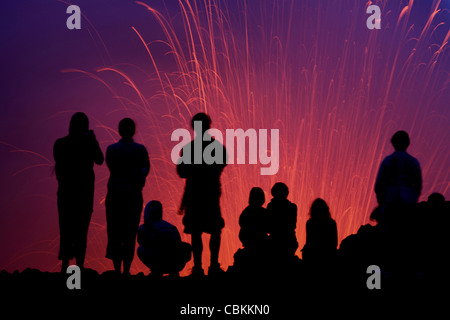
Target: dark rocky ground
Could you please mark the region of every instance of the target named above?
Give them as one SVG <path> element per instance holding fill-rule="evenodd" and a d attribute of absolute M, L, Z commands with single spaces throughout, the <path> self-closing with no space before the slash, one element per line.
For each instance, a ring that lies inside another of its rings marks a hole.
<path fill-rule="evenodd" d="M 400 315 L 403 320 L 408 315 L 418 315 L 421 310 L 429 311 L 447 305 L 449 282 L 447 257 L 449 253 L 448 232 L 448 223 L 428 223 L 429 227 L 417 218 L 413 225 L 409 224 L 386 228 L 368 225 L 362 226 L 357 233 L 348 237 L 341 242 L 336 260 L 332 263 L 317 265 L 309 265 L 297 258 L 282 263 L 278 261 L 268 267 L 261 264 L 244 272 L 236 268 L 220 275 L 197 278 L 188 277 L 174 278 L 166 277 L 159 279 L 142 274 L 127 276 L 117 276 L 112 272 L 98 273 L 94 270 L 84 270 L 81 274 L 81 289 L 68 290 L 66 282 L 70 274 L 42 272 L 33 268 L 11 273 L 0 271 L 0 311 L 13 311 L 15 316 L 38 316 L 56 313 L 60 316 L 92 317 L 96 316 L 120 318 L 144 317 L 151 319 L 207 319 L 209 315 L 181 315 L 182 307 L 212 307 L 216 310 L 210 318 L 299 319 L 312 312 L 315 318 L 349 316 L 361 318 L 377 315 L 382 317 Z M 231 305 L 227 310 L 232 311 L 234 306 L 248 305 L 269 306 L 269 314 L 225 314 L 226 305 Z M 371 264 L 381 267 L 381 289 L 368 290 L 366 283 L 368 278 L 367 269 Z M 437 307 L 429 307 L 430 300 Z"/>
<path fill-rule="evenodd" d="M 182 307 L 214 307 L 216 311 L 211 318 L 291 319 L 310 312 L 326 316 L 334 314 L 360 314 L 360 312 L 380 313 L 395 306 L 399 307 L 400 301 L 408 301 L 406 310 L 413 311 L 424 303 L 414 304 L 413 301 L 420 301 L 431 287 L 422 274 L 407 273 L 398 275 L 382 272 L 381 290 L 369 290 L 366 286 L 367 274 L 362 273 L 356 274 L 354 269 L 347 272 L 336 266 L 332 269 L 318 272 L 309 270 L 298 260 L 292 268 L 273 274 L 245 275 L 241 276 L 229 273 L 213 277 L 193 278 L 189 277 L 156 279 L 142 274 L 127 276 L 116 276 L 112 271 L 99 274 L 93 270 L 84 270 L 81 275 L 81 289 L 69 290 L 66 285 L 68 274 L 42 272 L 35 269 L 27 269 L 22 272 L 8 273 L 2 270 L 0 277 L 1 304 L 3 310 L 10 310 L 25 315 L 38 315 L 56 311 L 61 315 L 84 316 L 100 315 L 105 316 L 147 317 L 151 319 L 207 319 L 208 315 L 181 315 Z M 225 307 L 229 305 L 227 312 L 232 311 L 234 306 L 252 305 L 269 306 L 269 314 L 225 314 Z"/>

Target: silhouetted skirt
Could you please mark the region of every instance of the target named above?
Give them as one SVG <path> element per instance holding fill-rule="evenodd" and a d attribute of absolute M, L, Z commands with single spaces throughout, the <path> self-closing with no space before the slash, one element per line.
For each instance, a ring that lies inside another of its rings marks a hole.
<path fill-rule="evenodd" d="M 59 188 L 57 194 L 57 202 L 59 217 L 60 241 L 60 248 L 58 258 L 60 260 L 68 260 L 79 257 L 84 257 L 86 250 L 88 229 L 93 209 L 94 187 L 90 188 Z"/>
<path fill-rule="evenodd" d="M 182 201 L 181 208 L 184 209 L 185 214 L 183 218 L 184 232 L 188 234 L 202 233 L 204 232 L 210 234 L 220 232 L 224 225 L 224 221 L 221 214 L 220 205 L 221 187 L 219 177 L 215 176 L 211 173 L 211 177 L 206 178 L 207 173 L 203 173 L 204 176 L 199 176 L 202 178 L 194 179 L 187 179 Z"/>
<path fill-rule="evenodd" d="M 108 240 L 106 258 L 114 260 L 117 259 L 123 260 L 128 259 L 133 259 L 137 232 L 139 225 L 143 204 L 143 199 L 141 190 L 131 190 L 125 189 L 121 190 L 118 189 L 114 190 L 109 190 L 105 202 L 106 209 L 107 229 Z"/>
<path fill-rule="evenodd" d="M 184 232 L 188 234 L 202 233 L 204 232 L 210 234 L 220 232 L 224 226 L 224 221 L 221 215 L 219 199 L 213 199 L 208 201 L 203 200 L 202 202 L 192 203 L 185 209 L 185 215 L 183 218 Z"/>

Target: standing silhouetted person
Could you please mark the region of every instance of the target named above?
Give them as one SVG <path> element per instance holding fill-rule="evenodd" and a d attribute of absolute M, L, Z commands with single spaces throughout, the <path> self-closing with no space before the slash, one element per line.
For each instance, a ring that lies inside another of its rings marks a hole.
<path fill-rule="evenodd" d="M 184 268 L 185 264 L 191 259 L 191 245 L 182 241 L 179 233 L 176 227 L 162 219 L 163 214 L 162 205 L 159 201 L 152 200 L 146 206 L 144 212 L 144 223 L 139 227 L 137 240 L 140 245 L 137 251 L 138 256 L 143 263 L 150 269 L 152 274 L 160 277 L 164 274 L 168 274 L 172 276 L 178 276 L 180 271 Z"/>
<path fill-rule="evenodd" d="M 331 217 L 328 205 L 323 199 L 319 198 L 312 203 L 310 210 L 310 218 L 306 224 L 306 242 L 302 250 L 302 254 L 304 262 L 310 262 L 316 265 L 322 264 L 322 267 L 328 267 L 324 264 L 332 262 L 336 256 L 338 240 L 337 235 L 337 229 L 336 222 Z"/>
<path fill-rule="evenodd" d="M 392 137 L 391 142 L 395 150 L 395 152 L 385 158 L 382 162 L 379 169 L 375 185 L 375 190 L 378 202 L 382 211 L 387 207 L 395 207 L 407 205 L 416 204 L 421 193 L 422 185 L 422 179 L 421 170 L 418 160 L 406 152 L 410 142 L 408 134 L 404 131 L 398 131 Z"/>
<path fill-rule="evenodd" d="M 288 187 L 284 183 L 278 182 L 272 187 L 271 192 L 273 198 L 267 206 L 267 210 L 269 230 L 271 244 L 275 253 L 280 256 L 285 257 L 294 256 L 295 252 L 298 247 L 298 243 L 296 238 L 297 208 L 296 204 L 290 202 L 287 198 L 289 191 Z"/>
<path fill-rule="evenodd" d="M 256 251 L 260 252 L 266 249 L 268 238 L 268 225 L 267 221 L 266 210 L 263 206 L 265 199 L 264 191 L 260 187 L 255 187 L 251 189 L 249 197 L 249 204 L 243 211 L 240 216 L 239 221 L 240 228 L 239 237 L 244 247 L 250 251 Z"/>
<path fill-rule="evenodd" d="M 211 119 L 204 113 L 199 113 L 194 116 L 192 120 L 192 125 L 197 136 L 181 150 L 181 157 L 177 165 L 177 172 L 180 177 L 186 179 L 185 189 L 180 209 L 180 214 L 184 214 L 183 220 L 184 228 L 184 233 L 191 234 L 194 263 L 194 267 L 192 271 L 192 275 L 203 275 L 204 273 L 202 266 L 202 233 L 206 233 L 211 234 L 209 246 L 211 255 L 211 262 L 208 273 L 212 274 L 221 272 L 220 266 L 218 261 L 221 237 L 221 231 L 224 226 L 224 221 L 221 214 L 220 205 L 221 187 L 220 176 L 226 164 L 226 151 L 222 144 L 210 136 L 206 131 L 211 127 Z M 206 148 L 212 150 L 213 155 L 218 161 L 206 162 L 203 155 Z"/>
<path fill-rule="evenodd" d="M 60 242 L 59 258 L 62 262 L 62 271 L 65 272 L 71 259 L 75 258 L 78 266 L 82 268 L 84 264 L 86 249 L 88 228 L 93 210 L 94 188 L 95 177 L 93 168 L 94 163 L 101 165 L 104 160 L 103 154 L 100 148 L 93 131 L 89 129 L 89 120 L 85 113 L 78 112 L 73 115 L 70 121 L 69 133 L 66 137 L 58 139 L 55 143 L 53 151 L 55 163 L 55 169 L 58 182 L 57 201 L 59 216 Z"/>
<path fill-rule="evenodd" d="M 122 139 L 118 142 L 109 146 L 106 153 L 106 162 L 110 172 L 110 177 L 108 183 L 108 190 L 105 203 L 106 210 L 108 241 L 106 257 L 113 261 L 115 271 L 120 274 L 122 261 L 123 261 L 123 273 L 128 275 L 134 255 L 136 236 L 140 220 L 143 204 L 142 190 L 145 184 L 146 177 L 149 173 L 150 165 L 148 154 L 146 149 L 143 145 L 133 142 L 133 138 L 135 131 L 135 124 L 133 120 L 129 118 L 123 118 L 119 124 L 119 133 Z"/>

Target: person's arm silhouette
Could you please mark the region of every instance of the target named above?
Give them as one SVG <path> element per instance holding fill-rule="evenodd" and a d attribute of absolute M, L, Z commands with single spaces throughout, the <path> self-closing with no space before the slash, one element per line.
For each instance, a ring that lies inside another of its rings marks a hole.
<path fill-rule="evenodd" d="M 332 229 L 333 227 L 332 234 L 333 244 L 333 248 L 337 248 L 338 244 L 338 238 L 337 225 L 335 221 L 333 219 L 332 221 Z"/>
<path fill-rule="evenodd" d="M 378 203 L 380 204 L 384 203 L 385 195 L 386 197 L 387 181 L 387 174 L 388 176 L 387 169 L 386 160 L 384 160 L 381 164 L 377 175 L 375 184 L 374 189 L 377 199 Z"/>
<path fill-rule="evenodd" d="M 103 164 L 104 160 L 104 156 L 100 148 L 98 141 L 97 141 L 93 130 L 89 130 L 87 134 L 88 136 L 89 142 L 91 146 L 92 150 L 93 160 L 96 164 L 101 165 Z"/>
<path fill-rule="evenodd" d="M 145 184 L 145 180 L 150 170 L 150 162 L 148 153 L 145 147 L 143 147 L 142 156 L 141 154 L 142 167 L 141 171 L 143 183 L 143 185 Z"/>
<path fill-rule="evenodd" d="M 178 160 L 177 167 L 177 173 L 181 179 L 182 178 L 187 179 L 190 175 L 192 166 L 183 162 L 183 156 L 185 148 L 190 148 L 191 146 L 191 144 L 186 145 L 188 146 L 183 147 L 183 148 L 180 152 L 180 159 Z"/>
<path fill-rule="evenodd" d="M 422 185 L 422 177 L 420 165 L 418 161 L 415 161 L 416 166 L 415 164 L 413 175 L 413 187 L 417 194 L 417 198 L 418 197 L 421 195 Z"/>

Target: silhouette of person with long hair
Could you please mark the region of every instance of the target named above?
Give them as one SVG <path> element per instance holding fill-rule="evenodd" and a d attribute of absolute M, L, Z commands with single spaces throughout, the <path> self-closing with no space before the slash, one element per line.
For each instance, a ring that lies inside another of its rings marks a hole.
<path fill-rule="evenodd" d="M 240 216 L 239 221 L 240 228 L 239 237 L 244 247 L 252 251 L 254 250 L 259 252 L 264 250 L 267 245 L 268 239 L 268 228 L 266 210 L 263 206 L 265 199 L 264 191 L 260 187 L 255 187 L 251 189 L 249 197 L 249 204 L 243 211 Z"/>
<path fill-rule="evenodd" d="M 240 230 L 239 234 L 239 238 L 243 244 L 243 248 L 238 249 L 234 255 L 234 265 L 227 270 L 230 271 L 244 274 L 247 276 L 259 276 L 268 270 L 264 267 L 268 265 L 267 260 L 267 252 L 269 249 L 268 224 L 266 210 L 263 206 L 265 202 L 265 195 L 263 190 L 258 187 L 253 187 L 250 192 L 248 206 L 242 212 L 239 219 Z"/>
<path fill-rule="evenodd" d="M 272 246 L 275 254 L 281 257 L 287 257 L 294 256 L 295 252 L 298 247 L 298 244 L 295 231 L 296 230 L 297 216 L 297 206 L 288 200 L 287 197 L 289 193 L 289 188 L 283 183 L 279 182 L 274 184 L 271 190 L 271 193 L 273 197 L 267 206 L 267 211 L 270 240 Z"/>
<path fill-rule="evenodd" d="M 336 258 L 338 240 L 336 223 L 332 218 L 327 204 L 322 198 L 317 198 L 312 204 L 310 210 L 310 218 L 306 224 L 306 242 L 302 250 L 302 257 L 305 262 L 311 262 L 316 265 L 322 264 L 323 267 L 327 267 L 324 264 L 332 262 Z"/>
<path fill-rule="evenodd" d="M 58 258 L 62 261 L 61 271 L 65 272 L 71 259 L 75 257 L 77 266 L 83 269 L 87 243 L 87 235 L 93 208 L 95 173 L 93 169 L 94 163 L 100 165 L 104 162 L 104 157 L 93 131 L 89 129 L 89 121 L 87 115 L 81 112 L 77 112 L 71 117 L 69 128 L 69 134 L 65 137 L 59 139 L 55 142 L 53 150 L 56 176 L 58 181 L 57 202 L 59 215 L 60 247 Z"/>
<path fill-rule="evenodd" d="M 184 228 L 184 232 L 191 235 L 194 264 L 192 271 L 192 276 L 200 276 L 205 275 L 202 266 L 202 253 L 203 249 L 202 240 L 202 233 L 207 233 L 211 235 L 209 244 L 211 261 L 208 274 L 216 274 L 222 272 L 218 262 L 221 238 L 221 231 L 224 226 L 224 221 L 221 214 L 220 205 L 221 188 L 220 177 L 223 170 L 226 165 L 226 151 L 223 145 L 209 135 L 207 131 L 211 126 L 211 120 L 209 116 L 204 113 L 197 113 L 192 120 L 192 125 L 196 135 L 194 139 L 181 150 L 181 157 L 177 165 L 177 172 L 180 177 L 186 179 L 185 188 L 179 212 L 180 214 L 184 214 L 183 220 Z M 206 148 L 209 150 L 213 149 L 214 157 L 220 159 L 209 164 L 205 162 L 203 155 Z"/>
<path fill-rule="evenodd" d="M 417 159 L 407 153 L 406 151 L 410 143 L 409 135 L 404 131 L 398 131 L 392 137 L 391 142 L 395 150 L 395 152 L 385 158 L 381 164 L 378 172 L 374 189 L 382 212 L 386 207 L 410 205 L 416 204 L 421 193 L 422 185 L 422 178 L 420 165 Z"/>
<path fill-rule="evenodd" d="M 142 190 L 145 184 L 145 181 L 150 169 L 149 157 L 146 148 L 142 145 L 134 142 L 133 137 L 135 133 L 135 124 L 133 120 L 129 118 L 123 118 L 119 124 L 119 132 L 121 139 L 116 143 L 109 146 L 106 153 L 106 162 L 110 172 L 110 177 L 108 183 L 108 190 L 105 203 L 106 209 L 108 242 L 107 247 L 106 257 L 112 260 L 116 273 L 120 274 L 122 261 L 123 263 L 123 273 L 128 275 L 134 255 L 136 236 L 139 225 L 143 204 Z"/>
<path fill-rule="evenodd" d="M 176 227 L 162 219 L 163 215 L 162 205 L 159 201 L 153 200 L 148 203 L 144 210 L 144 223 L 139 227 L 137 240 L 140 245 L 137 252 L 139 259 L 150 269 L 152 274 L 160 277 L 164 274 L 168 274 L 175 277 L 179 276 L 179 272 L 183 269 L 185 265 L 191 258 L 191 245 L 182 241 L 179 233 Z"/>

